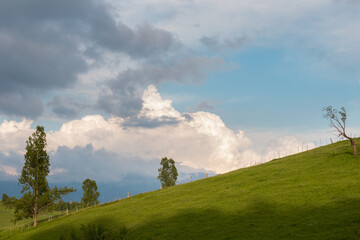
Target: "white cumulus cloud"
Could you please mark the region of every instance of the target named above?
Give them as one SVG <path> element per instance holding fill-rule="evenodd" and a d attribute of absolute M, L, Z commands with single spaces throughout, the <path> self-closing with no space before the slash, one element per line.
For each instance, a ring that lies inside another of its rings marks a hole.
<path fill-rule="evenodd" d="M 22 121 L 18 122 L 14 121 L 10 121 L 4 120 L 2 124 L 0 126 L 0 152 L 6 153 L 11 152 L 24 153 L 25 151 L 25 143 L 26 141 L 33 131 L 31 128 L 32 121 L 30 120 L 23 119 Z"/>
<path fill-rule="evenodd" d="M 20 174 L 17 171 L 17 169 L 15 167 L 6 165 L 0 165 L 0 172 L 2 172 L 7 175 L 13 176 L 17 176 Z"/>
<path fill-rule="evenodd" d="M 67 169 L 65 165 L 80 165 L 73 163 L 71 159 L 61 159 L 61 154 L 57 155 L 59 147 L 63 149 L 78 149 L 87 149 L 90 145 L 94 154 L 102 152 L 115 158 L 111 161 L 104 159 L 99 156 L 91 160 L 87 155 L 78 154 L 73 161 L 81 161 L 83 168 L 92 168 L 91 173 L 100 172 L 103 167 L 112 179 L 117 179 L 117 172 L 111 173 L 112 168 L 119 172 L 119 168 L 116 164 L 122 165 L 126 164 L 126 169 L 137 169 L 136 165 L 143 162 L 153 163 L 165 156 L 173 158 L 178 164 L 195 169 L 202 169 L 219 173 L 223 173 L 240 168 L 264 162 L 277 157 L 280 152 L 282 156 L 294 153 L 304 144 L 292 137 L 279 138 L 271 142 L 269 148 L 260 153 L 254 150 L 252 142 L 243 131 L 235 132 L 227 127 L 218 115 L 202 111 L 190 113 L 191 112 L 180 113 L 173 108 L 171 100 L 163 99 L 154 85 L 150 85 L 144 92 L 142 99 L 144 104 L 137 118 L 124 118 L 113 116 L 107 119 L 100 115 L 89 115 L 82 118 L 64 123 L 59 130 L 47 132 L 48 145 L 47 149 L 56 159 L 55 168 L 51 170 L 51 175 L 66 174 L 71 178 L 71 172 L 76 169 Z M 1 153 L 12 152 L 20 153 L 24 151 L 25 141 L 34 130 L 30 128 L 32 122 L 25 119 L 21 122 L 5 121 L 0 125 L 0 138 L 6 143 L 0 147 Z M 9 165 L 4 166 L 4 161 L 0 170 L 6 174 L 11 175 L 17 174 L 16 168 Z M 157 125 L 148 127 L 146 121 L 158 121 Z M 76 175 L 89 173 L 89 170 L 83 171 L 78 167 Z M 146 124 L 132 125 L 128 121 L 138 121 Z M 68 164 L 61 164 L 62 160 Z M 166 120 L 173 119 L 171 123 Z"/>
<path fill-rule="evenodd" d="M 161 123 L 156 127 L 149 128 L 140 126 L 134 127 L 125 125 L 128 120 L 120 117 L 110 117 L 107 121 L 101 115 L 90 115 L 78 120 L 71 121 L 64 124 L 58 131 L 48 133 L 49 150 L 54 150 L 63 145 L 72 148 L 79 146 L 85 146 L 90 143 L 96 149 L 102 149 L 130 157 L 138 157 L 146 160 L 159 159 L 165 156 L 171 157 L 184 166 L 188 166 L 194 168 L 199 168 L 220 173 L 226 172 L 240 166 L 242 162 L 247 160 L 243 158 L 242 150 L 250 151 L 251 141 L 245 136 L 243 132 L 234 133 L 231 129 L 227 128 L 219 116 L 206 112 L 184 113 L 182 114 L 174 109 L 171 104 L 171 100 L 164 100 L 152 84 L 144 91 L 143 98 L 143 106 L 139 115 L 144 121 L 158 119 Z M 178 121 L 173 124 L 161 124 L 162 118 L 171 118 Z M 257 156 L 255 152 L 252 153 Z"/>

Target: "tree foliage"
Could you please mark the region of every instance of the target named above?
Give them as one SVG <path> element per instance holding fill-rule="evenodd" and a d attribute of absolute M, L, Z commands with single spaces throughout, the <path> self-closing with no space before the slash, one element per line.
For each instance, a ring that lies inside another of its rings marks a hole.
<path fill-rule="evenodd" d="M 163 159 L 162 157 L 160 164 L 162 167 L 158 169 L 158 175 L 157 179 L 159 180 L 164 187 L 172 186 L 176 184 L 177 176 L 178 178 L 178 173 L 175 165 L 175 161 L 174 160 L 170 158 L 164 157 Z"/>
<path fill-rule="evenodd" d="M 323 116 L 323 118 L 329 119 L 330 123 L 330 126 L 334 128 L 336 133 L 337 133 L 337 136 L 341 139 L 345 138 L 349 140 L 353 149 L 353 154 L 357 156 L 357 151 L 356 147 L 355 140 L 346 133 L 346 124 L 347 114 L 345 108 L 343 107 L 339 110 L 336 109 L 331 106 L 328 106 L 323 108 L 323 112 L 325 112 Z"/>
<path fill-rule="evenodd" d="M 5 193 L 3 193 L 1 201 L 2 201 L 3 205 L 7 208 L 13 208 L 15 205 L 16 198 L 15 197 L 11 197 L 9 196 Z"/>
<path fill-rule="evenodd" d="M 83 188 L 83 196 L 81 200 L 81 202 L 85 204 L 87 206 L 94 205 L 99 203 L 99 201 L 97 200 L 100 195 L 100 194 L 97 190 L 97 185 L 95 181 L 87 178 L 87 179 L 83 181 L 82 190 Z"/>
<path fill-rule="evenodd" d="M 47 142 L 46 141 L 46 134 L 43 126 L 37 126 L 35 132 L 30 136 L 26 142 L 26 152 L 24 156 L 25 162 L 18 183 L 22 185 L 21 193 L 23 194 L 21 198 L 16 200 L 14 205 L 15 209 L 15 221 L 32 217 L 34 220 L 34 227 L 36 227 L 38 214 L 43 211 L 50 210 L 51 208 L 57 200 L 61 199 L 61 196 L 69 193 L 75 191 L 73 188 L 59 188 L 55 187 L 52 189 L 49 188 L 47 179 L 46 179 L 50 171 L 50 166 L 49 157 L 46 151 Z"/>
<path fill-rule="evenodd" d="M 5 203 L 10 197 L 5 193 L 2 194 L 2 199 L 1 200 L 4 205 Z"/>

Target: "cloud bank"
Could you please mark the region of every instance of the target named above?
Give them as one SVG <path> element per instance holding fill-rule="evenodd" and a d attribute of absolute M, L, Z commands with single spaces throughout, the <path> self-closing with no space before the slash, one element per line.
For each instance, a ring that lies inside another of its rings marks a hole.
<path fill-rule="evenodd" d="M 271 156 L 280 152 L 287 155 L 301 144 L 297 139 L 291 138 L 278 139 L 265 154 L 258 153 L 253 149 L 252 142 L 243 131 L 235 132 L 227 127 L 218 115 L 203 111 L 181 113 L 174 109 L 171 100 L 162 98 L 155 86 L 151 85 L 143 92 L 141 112 L 135 117 L 124 118 L 113 116 L 106 119 L 100 115 L 89 115 L 82 118 L 64 123 L 58 131 L 47 132 L 48 150 L 51 154 L 52 168 L 51 172 L 52 178 L 58 181 L 80 181 L 86 177 L 90 177 L 104 181 L 120 181 L 123 176 L 129 173 L 133 173 L 156 176 L 159 159 L 166 156 L 174 158 L 178 165 L 197 170 L 222 173 L 267 161 L 277 156 Z M 21 122 L 5 121 L 0 125 L 0 139 L 7 143 L 1 146 L 0 150 L 4 157 L 0 161 L 0 171 L 12 177 L 21 171 L 21 158 L 11 161 L 14 157 L 24 153 L 25 141 L 32 132 L 31 121 L 25 119 Z"/>
<path fill-rule="evenodd" d="M 3 0 L 0 4 L 0 84 L 0 112 L 10 116 L 21 116 L 33 119 L 42 115 L 45 107 L 41 96 L 54 90 L 69 89 L 77 83 L 79 74 L 83 74 L 95 67 L 91 63 L 102 61 L 107 52 L 117 53 L 136 59 L 156 58 L 160 56 L 166 56 L 167 53 L 181 44 L 171 32 L 156 28 L 149 24 L 140 24 L 132 28 L 120 21 L 116 21 L 112 15 L 110 7 L 101 1 L 92 0 L 60 1 L 26 0 L 15 1 Z M 61 109 L 55 109 L 55 114 L 68 116 L 75 114 Z"/>

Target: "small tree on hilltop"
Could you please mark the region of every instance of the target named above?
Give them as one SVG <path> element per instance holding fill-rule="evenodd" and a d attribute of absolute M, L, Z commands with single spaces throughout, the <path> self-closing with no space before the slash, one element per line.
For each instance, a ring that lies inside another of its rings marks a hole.
<path fill-rule="evenodd" d="M 178 174 L 175 164 L 175 162 L 174 160 L 170 158 L 165 157 L 163 158 L 162 158 L 160 163 L 162 167 L 158 169 L 158 176 L 157 178 L 161 183 L 164 187 L 167 187 L 175 185 L 176 183 L 177 178 Z"/>
<path fill-rule="evenodd" d="M 50 189 L 46 178 L 50 171 L 49 157 L 45 149 L 47 145 L 44 127 L 40 126 L 37 126 L 36 131 L 30 136 L 26 142 L 25 162 L 18 183 L 22 185 L 21 193 L 24 195 L 19 199 L 15 199 L 15 209 L 14 213 L 15 217 L 15 221 L 27 218 L 32 217 L 34 221 L 34 227 L 37 227 L 37 216 L 42 211 L 48 210 L 57 200 L 61 199 L 61 196 L 69 193 L 75 191 L 73 188 L 56 188 Z"/>
<path fill-rule="evenodd" d="M 353 149 L 353 154 L 357 156 L 357 151 L 355 141 L 354 139 L 346 134 L 346 122 L 347 116 L 345 108 L 343 107 L 339 110 L 332 108 L 332 106 L 328 106 L 323 108 L 324 113 L 323 117 L 330 120 L 330 126 L 334 128 L 337 133 L 338 137 L 341 139 L 345 138 L 349 140 Z"/>
<path fill-rule="evenodd" d="M 83 183 L 82 187 L 83 191 L 83 196 L 81 200 L 81 202 L 85 204 L 86 206 L 98 204 L 100 202 L 97 200 L 100 194 L 97 190 L 97 185 L 95 181 L 90 179 L 86 179 Z"/>

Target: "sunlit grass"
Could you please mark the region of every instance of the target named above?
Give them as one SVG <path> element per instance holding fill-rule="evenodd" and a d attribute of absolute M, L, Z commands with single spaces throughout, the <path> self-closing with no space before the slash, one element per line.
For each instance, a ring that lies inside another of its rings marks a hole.
<path fill-rule="evenodd" d="M 124 225 L 128 230 L 127 239 L 290 239 L 360 239 L 360 157 L 352 155 L 352 151 L 349 143 L 345 141 L 272 161 L 268 163 L 197 181 L 157 191 L 139 195 L 108 204 L 98 206 L 51 221 L 40 223 L 36 229 L 31 229 L 21 233 L 12 234 L 12 239 L 70 239 L 70 232 L 81 238 L 80 224 L 103 223 L 108 231 L 116 231 Z M 9 234 L 3 231 L 0 235 L 5 240 Z"/>

